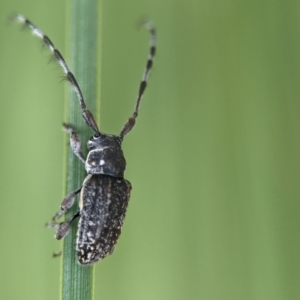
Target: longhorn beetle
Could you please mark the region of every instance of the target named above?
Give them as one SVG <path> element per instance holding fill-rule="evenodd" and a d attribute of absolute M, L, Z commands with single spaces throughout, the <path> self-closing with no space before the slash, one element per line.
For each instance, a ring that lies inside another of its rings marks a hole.
<path fill-rule="evenodd" d="M 59 240 L 67 234 L 73 220 L 79 217 L 76 248 L 79 265 L 91 265 L 113 252 L 116 243 L 120 235 L 127 208 L 131 190 L 131 183 L 124 178 L 126 163 L 121 146 L 124 136 L 130 132 L 134 126 L 137 118 L 141 100 L 147 85 L 148 76 L 152 67 L 156 49 L 156 31 L 151 22 L 144 22 L 151 35 L 150 46 L 150 51 L 146 66 L 139 89 L 133 114 L 124 125 L 119 135 L 111 135 L 100 132 L 92 113 L 87 109 L 82 92 L 73 74 L 70 70 L 60 52 L 56 48 L 50 39 L 38 28 L 30 21 L 21 15 L 16 14 L 15 19 L 31 30 L 32 34 L 40 38 L 53 54 L 65 74 L 66 78 L 71 84 L 77 95 L 82 112 L 82 116 L 86 123 L 95 133 L 87 142 L 87 146 L 89 150 L 86 159 L 82 153 L 80 140 L 70 124 L 63 124 L 63 128 L 70 136 L 70 144 L 73 151 L 78 158 L 85 164 L 85 168 L 88 174 L 80 188 L 66 196 L 61 203 L 61 209 L 57 212 L 53 218 L 53 222 L 48 226 L 58 228 L 55 237 Z M 67 212 L 73 205 L 77 194 L 80 193 L 79 210 L 73 217 L 64 222 L 58 223 L 57 220 Z"/>

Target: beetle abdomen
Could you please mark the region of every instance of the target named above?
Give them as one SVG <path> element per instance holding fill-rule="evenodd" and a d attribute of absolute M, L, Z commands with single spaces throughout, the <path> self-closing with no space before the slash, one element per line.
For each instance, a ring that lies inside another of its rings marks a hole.
<path fill-rule="evenodd" d="M 78 225 L 77 242 L 77 254 L 79 263 L 83 265 L 90 265 L 112 253 L 115 245 L 120 235 L 130 196 L 131 186 L 130 182 L 124 179 L 99 174 L 89 175 L 85 181 L 81 192 L 80 203 L 80 220 Z"/>

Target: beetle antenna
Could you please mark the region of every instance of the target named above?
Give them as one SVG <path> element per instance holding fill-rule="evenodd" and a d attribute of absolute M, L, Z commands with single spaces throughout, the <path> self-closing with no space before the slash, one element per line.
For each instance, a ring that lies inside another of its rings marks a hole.
<path fill-rule="evenodd" d="M 120 134 L 120 138 L 123 139 L 124 136 L 131 131 L 135 124 L 139 109 L 142 97 L 146 88 L 147 84 L 148 77 L 153 65 L 153 62 L 156 50 L 156 30 L 154 26 L 151 22 L 147 21 L 142 23 L 146 26 L 150 33 L 150 51 L 146 65 L 146 66 L 139 89 L 135 107 L 133 114 L 128 120 L 125 124 Z"/>
<path fill-rule="evenodd" d="M 92 113 L 86 108 L 86 106 L 83 95 L 75 77 L 69 68 L 60 52 L 54 45 L 47 35 L 46 35 L 30 21 L 22 15 L 17 14 L 12 17 L 14 18 L 26 27 L 30 29 L 33 35 L 41 39 L 43 42 L 53 54 L 55 59 L 61 67 L 67 79 L 71 84 L 78 98 L 80 106 L 83 112 L 82 114 L 83 118 L 88 126 L 95 131 L 98 136 L 100 133 L 97 125 Z"/>

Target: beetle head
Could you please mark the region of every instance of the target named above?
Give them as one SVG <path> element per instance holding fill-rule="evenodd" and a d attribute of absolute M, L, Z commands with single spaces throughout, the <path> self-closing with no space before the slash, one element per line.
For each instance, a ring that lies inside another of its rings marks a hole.
<path fill-rule="evenodd" d="M 126 163 L 121 146 L 121 139 L 119 136 L 111 135 L 100 133 L 101 134 L 96 134 L 91 137 L 88 142 L 87 145 L 90 151 L 89 152 L 86 160 L 85 167 L 89 174 L 101 174 L 108 175 L 120 178 L 123 178 L 125 169 L 126 167 Z"/>

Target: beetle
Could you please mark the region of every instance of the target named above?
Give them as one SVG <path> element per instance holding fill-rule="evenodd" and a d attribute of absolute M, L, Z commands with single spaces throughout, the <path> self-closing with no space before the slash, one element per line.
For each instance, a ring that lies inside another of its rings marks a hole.
<path fill-rule="evenodd" d="M 120 235 L 130 197 L 131 183 L 123 177 L 126 167 L 126 161 L 121 147 L 124 136 L 130 132 L 135 124 L 143 94 L 146 88 L 149 74 L 152 68 L 156 49 L 156 30 L 151 22 L 144 22 L 150 33 L 150 50 L 144 73 L 139 88 L 134 111 L 123 127 L 119 135 L 106 134 L 100 131 L 92 113 L 87 108 L 79 84 L 59 51 L 44 33 L 23 15 L 17 14 L 14 18 L 30 30 L 33 34 L 42 40 L 54 56 L 77 95 L 82 112 L 82 116 L 88 126 L 94 131 L 94 135 L 88 140 L 87 145 L 89 151 L 85 159 L 82 152 L 80 139 L 70 124 L 63 124 L 63 129 L 70 135 L 70 145 L 74 153 L 84 164 L 88 175 L 80 188 L 66 196 L 62 201 L 60 209 L 53 218 L 53 222 L 48 226 L 58 228 L 55 237 L 59 240 L 66 236 L 74 219 L 79 218 L 76 247 L 78 262 L 82 265 L 91 265 L 112 253 Z M 77 194 L 80 194 L 78 206 L 80 210 L 71 218 L 62 223 L 57 222 L 73 205 Z"/>

